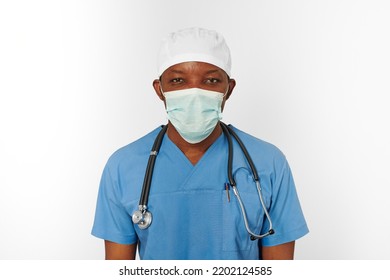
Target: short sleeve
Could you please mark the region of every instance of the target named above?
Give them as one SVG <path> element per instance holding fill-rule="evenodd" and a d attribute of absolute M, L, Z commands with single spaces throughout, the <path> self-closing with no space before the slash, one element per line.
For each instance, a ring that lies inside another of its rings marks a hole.
<path fill-rule="evenodd" d="M 300 204 L 292 174 L 287 161 L 283 156 L 283 160 L 279 165 L 279 170 L 275 170 L 275 178 L 272 187 L 271 203 L 269 208 L 269 212 L 275 233 L 262 239 L 262 246 L 273 246 L 293 241 L 303 236 L 309 232 Z M 269 222 L 266 219 L 262 230 L 264 234 L 269 228 Z M 277 168 L 278 164 L 275 164 L 276 168 Z"/>
<path fill-rule="evenodd" d="M 121 244 L 132 244 L 137 242 L 137 237 L 132 222 L 131 217 L 120 202 L 118 195 L 118 180 L 113 179 L 113 177 L 108 166 L 106 166 L 102 176 L 99 189 L 97 202 L 94 222 L 92 230 L 92 235 L 99 238 Z"/>

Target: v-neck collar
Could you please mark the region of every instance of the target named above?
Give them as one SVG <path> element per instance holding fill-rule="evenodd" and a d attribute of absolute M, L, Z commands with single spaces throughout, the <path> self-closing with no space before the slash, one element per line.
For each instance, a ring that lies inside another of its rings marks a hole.
<path fill-rule="evenodd" d="M 176 151 L 176 152 L 179 156 L 181 161 L 192 168 L 196 168 L 197 166 L 202 164 L 203 160 L 204 162 L 206 157 L 207 160 L 208 155 L 215 149 L 215 145 L 216 147 L 220 141 L 221 142 L 224 137 L 224 133 L 220 133 L 222 134 L 214 141 L 195 165 L 191 163 L 191 162 L 186 156 L 177 146 L 168 136 L 167 133 L 164 137 L 164 142 L 168 142 L 167 143 L 172 149 Z"/>
<path fill-rule="evenodd" d="M 184 164 L 189 171 L 185 177 L 184 181 L 181 184 L 180 188 L 186 188 L 187 184 L 191 184 L 193 176 L 197 174 L 199 170 L 204 171 L 203 166 L 208 163 L 210 163 L 209 158 L 213 153 L 216 148 L 219 147 L 224 140 L 224 134 L 222 133 L 212 144 L 206 151 L 197 163 L 194 166 L 190 161 L 180 149 L 171 141 L 166 134 L 164 140 L 169 147 L 171 151 L 175 153 L 174 157 L 179 161 L 178 164 Z"/>

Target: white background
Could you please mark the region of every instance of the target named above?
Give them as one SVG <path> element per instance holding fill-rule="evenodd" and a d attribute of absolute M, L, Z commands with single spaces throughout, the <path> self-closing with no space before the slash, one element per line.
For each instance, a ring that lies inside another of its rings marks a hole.
<path fill-rule="evenodd" d="M 390 259 L 389 179 L 390 135 L 389 127 L 390 61 L 390 3 L 384 0 L 278 1 L 228 1 L 224 0 L 170 1 L 67 1 L 2 1 L 0 5 L 0 259 L 100 259 L 104 257 L 103 242 L 90 235 L 100 176 L 106 160 L 116 149 L 138 138 L 166 121 L 163 105 L 154 93 L 151 84 L 156 75 L 155 58 L 160 39 L 169 32 L 186 27 L 199 26 L 217 30 L 223 34 L 231 49 L 233 60 L 232 76 L 238 82 L 235 91 L 225 108 L 224 120 L 279 147 L 287 156 L 293 172 L 303 209 L 311 232 L 296 243 L 296 259 Z"/>

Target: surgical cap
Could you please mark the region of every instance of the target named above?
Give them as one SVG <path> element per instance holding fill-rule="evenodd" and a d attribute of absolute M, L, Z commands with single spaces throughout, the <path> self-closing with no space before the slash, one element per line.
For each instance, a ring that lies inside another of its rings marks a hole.
<path fill-rule="evenodd" d="M 230 76 L 231 68 L 231 60 L 230 51 L 222 35 L 214 31 L 195 27 L 181 30 L 170 34 L 162 40 L 161 46 L 159 52 L 158 52 L 157 65 L 158 76 L 161 76 L 165 70 L 174 65 L 179 63 L 192 61 L 210 63 L 222 69 Z"/>

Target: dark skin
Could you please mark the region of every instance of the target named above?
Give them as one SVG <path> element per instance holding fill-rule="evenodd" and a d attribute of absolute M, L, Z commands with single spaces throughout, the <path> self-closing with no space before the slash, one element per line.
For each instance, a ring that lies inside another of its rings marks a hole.
<path fill-rule="evenodd" d="M 224 71 L 216 66 L 207 63 L 197 62 L 185 62 L 171 66 L 165 71 L 160 78 L 153 81 L 153 86 L 158 97 L 165 103 L 163 92 L 192 88 L 199 88 L 219 92 L 225 95 L 222 104 L 222 111 L 226 101 L 231 95 L 236 83 L 234 79 L 230 79 Z M 221 125 L 217 125 L 213 132 L 206 139 L 199 143 L 191 144 L 187 142 L 182 138 L 173 125 L 169 121 L 168 125 L 167 134 L 170 139 L 183 153 L 194 166 L 197 163 L 207 150 L 222 133 Z M 124 245 L 105 240 L 105 258 L 108 260 L 128 260 L 135 259 L 137 244 Z M 295 241 L 290 242 L 275 246 L 265 246 L 261 247 L 261 251 L 262 259 L 269 260 L 293 260 L 294 254 Z"/>
<path fill-rule="evenodd" d="M 153 86 L 155 91 L 161 100 L 165 103 L 165 99 L 161 89 L 165 92 L 191 88 L 199 88 L 219 92 L 223 95 L 225 95 L 222 104 L 222 110 L 226 101 L 230 96 L 235 86 L 235 80 L 229 79 L 226 73 L 221 69 L 211 64 L 196 62 L 187 62 L 175 65 L 167 69 L 162 75 L 160 80 L 153 80 Z M 218 124 L 209 137 L 199 143 L 193 144 L 188 143 L 182 138 L 173 125 L 169 121 L 167 133 L 168 136 L 186 156 L 193 165 L 197 163 L 206 151 L 219 136 L 222 132 L 222 129 Z"/>

